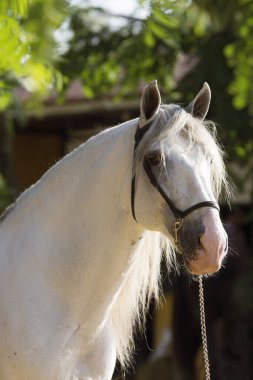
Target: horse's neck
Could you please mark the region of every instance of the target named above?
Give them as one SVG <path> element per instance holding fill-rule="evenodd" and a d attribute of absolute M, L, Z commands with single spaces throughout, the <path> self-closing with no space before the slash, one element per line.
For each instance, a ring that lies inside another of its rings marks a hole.
<path fill-rule="evenodd" d="M 122 125 L 107 131 L 95 137 L 68 156 L 55 166 L 32 188 L 23 195 L 6 221 L 13 226 L 10 237 L 14 234 L 22 239 L 23 248 L 19 258 L 24 263 L 32 261 L 31 256 L 40 262 L 41 269 L 55 291 L 61 294 L 71 306 L 78 319 L 83 318 L 93 321 L 99 319 L 121 285 L 123 272 L 127 270 L 129 258 L 134 249 L 134 244 L 143 231 L 133 221 L 130 209 L 130 190 L 135 122 L 128 125 Z M 89 309 L 91 316 L 87 316 L 87 304 Z"/>

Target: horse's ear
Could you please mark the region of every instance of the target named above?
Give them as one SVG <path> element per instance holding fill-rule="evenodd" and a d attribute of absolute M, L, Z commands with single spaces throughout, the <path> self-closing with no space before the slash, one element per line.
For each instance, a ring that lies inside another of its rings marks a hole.
<path fill-rule="evenodd" d="M 208 112 L 211 99 L 211 91 L 209 85 L 205 81 L 204 84 L 202 88 L 191 103 L 185 108 L 186 111 L 190 113 L 195 117 L 197 117 L 203 120 L 205 119 L 206 115 Z"/>
<path fill-rule="evenodd" d="M 158 112 L 160 107 L 161 101 L 160 93 L 157 84 L 157 80 L 153 80 L 149 85 L 144 88 L 141 99 L 140 108 L 140 119 L 139 126 L 142 127 L 149 120 Z"/>

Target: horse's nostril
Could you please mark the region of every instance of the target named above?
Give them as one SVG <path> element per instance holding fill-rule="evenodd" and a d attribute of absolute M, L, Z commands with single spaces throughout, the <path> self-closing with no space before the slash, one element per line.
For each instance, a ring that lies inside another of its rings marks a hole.
<path fill-rule="evenodd" d="M 198 244 L 198 248 L 199 250 L 202 246 L 201 239 L 201 234 L 198 238 L 197 242 Z"/>

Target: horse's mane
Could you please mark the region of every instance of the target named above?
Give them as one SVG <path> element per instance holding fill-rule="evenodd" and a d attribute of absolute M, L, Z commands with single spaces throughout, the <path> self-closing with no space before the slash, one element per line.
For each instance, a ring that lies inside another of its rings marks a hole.
<path fill-rule="evenodd" d="M 122 275 L 125 279 L 124 285 L 112 310 L 112 326 L 115 333 L 115 339 L 117 353 L 117 357 L 123 368 L 130 364 L 131 356 L 134 345 L 134 328 L 136 324 L 141 331 L 145 320 L 146 313 L 152 299 L 158 301 L 160 290 L 160 268 L 162 259 L 164 256 L 168 269 L 176 268 L 176 259 L 174 250 L 171 242 L 158 232 L 146 231 L 138 242 L 134 253 L 129 262 L 128 270 Z"/>
<path fill-rule="evenodd" d="M 123 275 L 127 277 L 123 288 L 114 306 L 112 313 L 112 322 L 116 338 L 117 356 L 123 367 L 130 362 L 133 345 L 133 327 L 136 323 L 141 326 L 151 299 L 158 299 L 160 284 L 160 266 L 163 254 L 166 260 L 168 268 L 177 268 L 174 249 L 172 243 L 160 233 L 156 232 L 146 231 L 142 239 L 138 243 L 136 250 L 130 262 L 128 271 Z M 133 175 L 138 175 L 138 171 L 139 163 L 143 161 L 145 154 L 160 140 L 162 153 L 164 154 L 165 143 L 169 140 L 175 149 L 177 142 L 177 136 L 183 135 L 188 139 L 187 144 L 187 150 L 194 148 L 199 155 L 209 160 L 212 158 L 211 171 L 211 181 L 214 194 L 218 198 L 222 188 L 226 189 L 225 192 L 229 197 L 230 187 L 227 177 L 223 160 L 223 153 L 216 139 L 216 131 L 215 124 L 210 121 L 202 121 L 192 116 L 176 105 L 162 105 L 150 128 L 143 137 L 136 151 L 133 166 Z M 168 153 L 167 146 L 166 153 Z"/>

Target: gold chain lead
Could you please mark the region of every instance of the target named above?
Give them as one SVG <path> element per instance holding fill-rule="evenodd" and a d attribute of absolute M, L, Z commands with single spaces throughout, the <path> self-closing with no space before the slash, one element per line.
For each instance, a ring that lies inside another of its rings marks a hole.
<path fill-rule="evenodd" d="M 199 296 L 200 316 L 201 329 L 202 343 L 205 370 L 206 380 L 210 380 L 210 370 L 208 352 L 207 336 L 206 327 L 205 313 L 204 296 L 203 284 L 202 280 L 202 276 L 198 276 L 199 288 Z"/>

